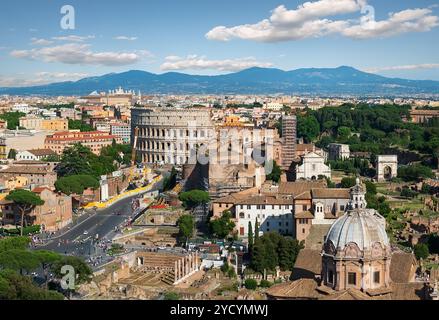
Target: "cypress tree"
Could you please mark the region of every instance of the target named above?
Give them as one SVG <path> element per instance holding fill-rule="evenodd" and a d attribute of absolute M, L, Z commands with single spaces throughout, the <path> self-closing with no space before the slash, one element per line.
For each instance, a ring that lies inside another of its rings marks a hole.
<path fill-rule="evenodd" d="M 249 221 L 248 226 L 248 249 L 250 256 L 252 255 L 254 240 L 253 229 L 251 221 Z"/>
<path fill-rule="evenodd" d="M 254 234 L 255 232 L 254 236 L 255 242 L 259 239 L 259 223 L 257 219 L 256 218 L 255 226 L 255 230 Z"/>

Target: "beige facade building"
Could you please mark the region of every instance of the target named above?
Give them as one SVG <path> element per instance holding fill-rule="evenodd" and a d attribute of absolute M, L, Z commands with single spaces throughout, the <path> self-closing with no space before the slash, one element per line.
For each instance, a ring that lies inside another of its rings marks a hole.
<path fill-rule="evenodd" d="M 30 130 L 35 130 L 56 131 L 61 131 L 68 130 L 68 119 L 57 118 L 47 119 L 36 117 L 24 117 L 19 119 L 19 123 L 20 127 L 23 127 Z"/>
<path fill-rule="evenodd" d="M 35 194 L 36 192 L 44 202 L 43 206 L 38 206 L 33 209 L 29 216 L 32 221 L 32 224 L 41 226 L 42 230 L 51 231 L 57 231 L 66 226 L 72 222 L 72 200 L 71 196 L 60 194 L 46 187 L 39 187 L 32 190 Z"/>
<path fill-rule="evenodd" d="M 46 186 L 53 187 L 57 179 L 57 173 L 53 170 L 53 166 L 49 163 L 40 162 L 36 161 L 20 161 L 9 167 L 5 169 L 0 171 L 0 180 L 16 180 L 20 185 L 24 181 L 26 181 L 28 185 L 41 186 Z M 23 179 L 19 179 L 20 183 L 15 179 L 19 177 Z"/>

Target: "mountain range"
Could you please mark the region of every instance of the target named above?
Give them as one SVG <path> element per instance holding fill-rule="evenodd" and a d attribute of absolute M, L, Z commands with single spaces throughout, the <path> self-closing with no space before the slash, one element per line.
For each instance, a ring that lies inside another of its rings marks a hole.
<path fill-rule="evenodd" d="M 113 73 L 95 77 L 89 77 L 76 81 L 61 82 L 44 85 L 28 87 L 8 87 L 0 88 L 0 94 L 23 95 L 46 95 L 50 96 L 59 95 L 86 95 L 94 91 L 105 91 L 112 90 L 120 86 L 125 89 L 139 91 L 150 94 L 278 94 L 341 95 L 364 96 L 368 95 L 381 96 L 395 96 L 402 95 L 407 96 L 421 94 L 437 94 L 439 90 L 439 81 L 421 80 L 411 80 L 396 78 L 390 78 L 361 71 L 351 67 L 342 66 L 337 68 L 310 68 L 287 71 L 271 68 L 251 68 L 239 72 L 216 76 L 195 75 L 173 72 L 161 74 L 156 74 L 144 71 L 134 70 L 121 73 Z"/>

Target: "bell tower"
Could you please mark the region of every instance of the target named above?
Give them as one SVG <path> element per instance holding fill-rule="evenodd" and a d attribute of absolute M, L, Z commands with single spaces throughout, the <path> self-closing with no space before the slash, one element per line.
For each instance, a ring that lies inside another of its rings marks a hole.
<path fill-rule="evenodd" d="M 363 209 L 367 208 L 367 203 L 365 198 L 366 194 L 366 190 L 365 189 L 362 185 L 359 178 L 356 179 L 356 185 L 350 189 L 350 200 L 348 204 L 348 210 Z"/>

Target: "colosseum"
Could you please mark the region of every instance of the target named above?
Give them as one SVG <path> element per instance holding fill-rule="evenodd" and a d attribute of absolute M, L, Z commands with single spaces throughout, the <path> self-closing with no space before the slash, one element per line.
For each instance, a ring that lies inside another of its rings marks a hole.
<path fill-rule="evenodd" d="M 194 154 L 198 146 L 208 143 L 210 139 L 215 136 L 215 129 L 209 109 L 194 108 L 188 109 L 183 109 L 151 107 L 140 107 L 131 109 L 132 115 L 132 133 L 134 134 L 135 128 L 139 128 L 138 145 L 138 151 L 142 158 L 142 162 L 174 164 L 181 165 L 187 163 Z M 131 141 L 134 141 L 133 136 Z"/>

